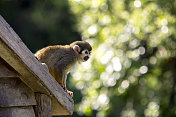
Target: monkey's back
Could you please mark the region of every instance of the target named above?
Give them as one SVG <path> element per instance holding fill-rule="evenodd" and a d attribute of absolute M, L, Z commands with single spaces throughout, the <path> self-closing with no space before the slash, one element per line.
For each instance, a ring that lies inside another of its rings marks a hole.
<path fill-rule="evenodd" d="M 62 56 L 62 54 L 59 55 L 60 52 L 65 51 L 65 50 L 66 49 L 61 46 L 58 45 L 54 46 L 48 46 L 44 48 L 43 48 L 35 53 L 35 55 L 38 59 L 40 62 L 45 63 L 46 63 L 49 68 L 53 66 Z"/>
<path fill-rule="evenodd" d="M 75 57 L 73 57 L 74 56 L 73 52 L 70 51 L 73 51 L 71 47 L 70 49 L 70 46 L 66 45 L 67 46 L 56 45 L 54 46 L 49 46 L 42 49 L 36 52 L 35 56 L 37 57 L 40 62 L 45 63 L 48 67 L 51 74 L 53 73 L 51 72 L 53 72 L 55 68 L 54 67 L 55 64 L 62 59 L 63 60 L 61 61 L 65 61 L 63 59 L 65 59 L 66 60 L 67 58 L 67 62 L 62 68 L 63 70 L 63 67 L 66 67 L 64 68 L 67 72 L 70 70 L 69 69 L 70 66 L 67 66 L 67 64 L 72 65 L 68 62 L 74 62 L 72 63 L 73 65 L 75 60 L 71 60 Z M 68 59 L 68 56 L 70 61 L 68 61 L 67 57 Z M 70 56 L 72 56 L 71 59 Z M 68 70 L 66 70 L 67 69 L 68 67 Z"/>

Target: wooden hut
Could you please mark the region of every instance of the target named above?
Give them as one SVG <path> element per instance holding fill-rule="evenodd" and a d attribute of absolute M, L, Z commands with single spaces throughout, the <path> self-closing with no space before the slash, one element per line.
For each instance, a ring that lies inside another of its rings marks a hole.
<path fill-rule="evenodd" d="M 74 107 L 74 100 L 70 97 L 50 74 L 45 67 L 43 67 L 39 61 L 35 58 L 33 54 L 26 46 L 15 32 L 3 18 L 4 17 L 0 16 L 0 117 L 50 117 L 53 115 L 72 115 Z"/>

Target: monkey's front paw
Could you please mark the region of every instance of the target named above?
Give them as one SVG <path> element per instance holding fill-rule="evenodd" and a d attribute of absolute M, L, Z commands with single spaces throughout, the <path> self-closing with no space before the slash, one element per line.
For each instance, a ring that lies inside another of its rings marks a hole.
<path fill-rule="evenodd" d="M 74 92 L 67 90 L 67 88 L 61 85 L 66 92 L 72 97 L 73 97 L 73 93 Z"/>

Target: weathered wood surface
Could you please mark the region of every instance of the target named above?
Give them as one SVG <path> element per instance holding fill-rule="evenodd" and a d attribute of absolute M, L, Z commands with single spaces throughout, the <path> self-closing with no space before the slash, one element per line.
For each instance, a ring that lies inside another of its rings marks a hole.
<path fill-rule="evenodd" d="M 17 77 L 18 75 L 18 73 L 10 66 L 0 57 L 0 78 L 3 77 Z"/>
<path fill-rule="evenodd" d="M 1 108 L 0 111 L 0 117 L 35 117 L 35 114 L 32 106 L 28 106 L 30 107 L 19 107 L 5 108 Z"/>
<path fill-rule="evenodd" d="M 24 82 L 35 92 L 40 92 L 51 96 L 52 98 L 52 110 L 53 108 L 52 114 L 55 115 L 66 115 L 71 114 L 73 113 L 74 103 L 73 99 L 66 93 L 63 89 L 49 73 L 41 64 L 38 60 L 36 60 L 34 56 L 31 52 L 25 45 L 11 27 L 7 24 L 5 20 L 0 16 L 0 56 L 21 75 L 20 79 Z"/>
<path fill-rule="evenodd" d="M 47 95 L 38 93 L 35 93 L 36 100 L 37 104 L 38 105 L 34 106 L 34 110 L 36 117 L 52 117 L 52 109 L 50 96 L 49 98 Z"/>
<path fill-rule="evenodd" d="M 15 78 L 11 77 L 12 78 L 0 78 L 0 108 L 5 107 L 23 106 L 36 105 L 36 102 L 34 94 L 31 89 L 24 84 L 19 78 Z"/>

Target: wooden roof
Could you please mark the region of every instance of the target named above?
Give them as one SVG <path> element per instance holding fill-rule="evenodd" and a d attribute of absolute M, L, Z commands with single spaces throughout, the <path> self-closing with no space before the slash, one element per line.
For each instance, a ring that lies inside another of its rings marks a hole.
<path fill-rule="evenodd" d="M 50 74 L 41 64 L 34 56 L 33 54 L 26 46 L 15 32 L 3 18 L 4 17 L 0 16 L 0 57 L 2 58 L 12 67 L 20 74 L 19 76 L 22 81 L 35 92 L 38 92 L 43 93 L 50 96 L 52 101 L 52 114 L 55 115 L 69 115 L 73 113 L 74 106 L 74 102 L 73 100 L 63 89 L 57 82 Z"/>

